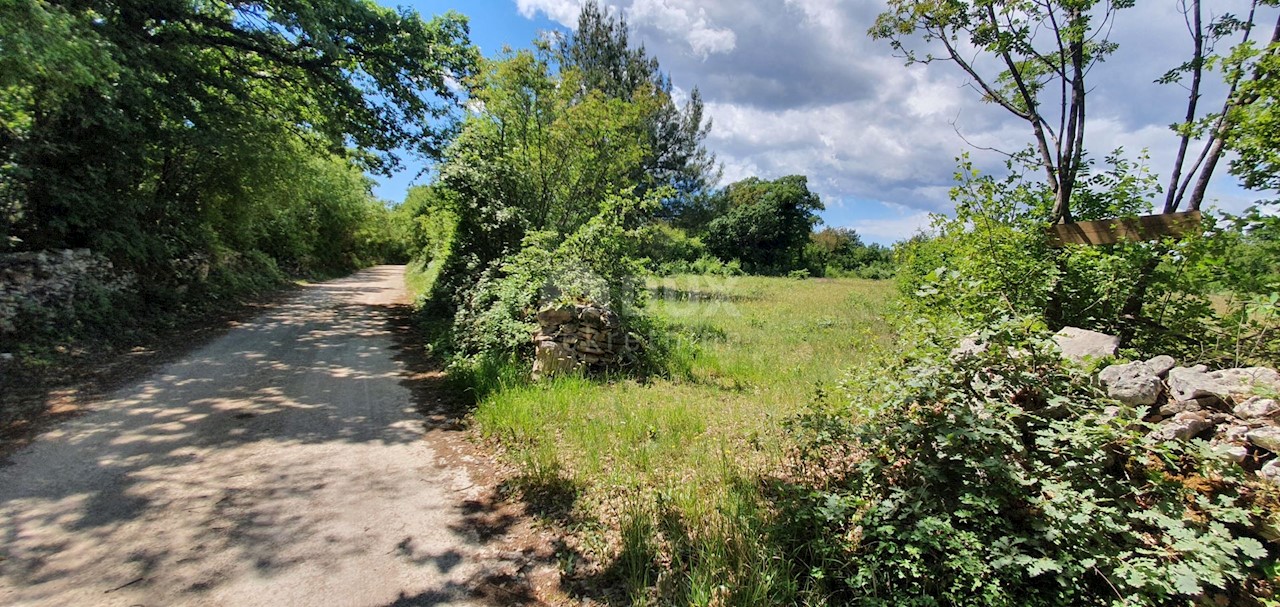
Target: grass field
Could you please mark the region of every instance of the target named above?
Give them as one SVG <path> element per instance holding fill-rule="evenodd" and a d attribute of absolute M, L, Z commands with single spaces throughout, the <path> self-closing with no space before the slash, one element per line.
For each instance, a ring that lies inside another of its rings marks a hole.
<path fill-rule="evenodd" d="M 893 345 L 890 329 L 882 318 L 895 291 L 891 282 L 850 279 L 798 280 L 784 278 L 684 276 L 650 280 L 653 310 L 681 330 L 687 376 L 676 379 L 604 382 L 568 377 L 538 384 L 513 379 L 482 398 L 474 414 L 475 430 L 499 447 L 520 472 L 511 485 L 543 514 L 570 528 L 573 547 L 562 558 L 565 571 L 597 588 L 613 588 L 626 603 L 761 604 L 796 596 L 781 549 L 767 541 L 771 517 L 759 493 L 759 478 L 778 468 L 787 444 L 780 424 L 838 381 L 846 370 L 874 359 L 873 352 Z"/>

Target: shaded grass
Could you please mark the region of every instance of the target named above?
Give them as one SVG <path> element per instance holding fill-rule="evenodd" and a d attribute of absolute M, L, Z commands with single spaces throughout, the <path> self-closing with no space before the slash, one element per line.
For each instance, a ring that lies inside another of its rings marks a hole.
<path fill-rule="evenodd" d="M 601 381 L 569 376 L 533 385 L 514 361 L 488 361 L 464 380 L 480 399 L 472 418 L 479 433 L 499 445 L 521 472 L 513 486 L 527 498 L 570 491 L 570 499 L 558 501 L 553 520 L 569 524 L 576 556 L 568 574 L 579 581 L 582 592 L 611 604 L 683 603 L 699 605 L 754 605 L 794 601 L 797 591 L 781 544 L 769 541 L 773 521 L 757 480 L 777 469 L 788 442 L 779 425 L 823 391 L 830 389 L 848 368 L 870 362 L 872 349 L 892 345 L 893 335 L 881 317 L 894 293 L 893 283 L 857 279 L 815 280 L 752 277 L 726 278 L 686 276 L 651 280 L 651 308 L 678 332 L 674 366 L 683 370 L 664 379 Z"/>

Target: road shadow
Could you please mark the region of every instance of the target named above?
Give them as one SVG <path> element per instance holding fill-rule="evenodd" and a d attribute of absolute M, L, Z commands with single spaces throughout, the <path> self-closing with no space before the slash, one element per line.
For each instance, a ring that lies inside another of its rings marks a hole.
<path fill-rule="evenodd" d="M 316 544 L 337 564 L 380 549 L 360 529 L 359 503 L 404 503 L 405 487 L 421 485 L 424 466 L 449 473 L 450 463 L 419 456 L 425 436 L 441 432 L 461 435 L 465 401 L 448 396 L 439 367 L 413 340 L 409 306 L 360 303 L 389 297 L 386 288 L 359 284 L 395 271 L 377 268 L 352 278 L 301 287 L 297 295 L 114 395 L 89 413 L 56 426 L 0 463 L 0 597 L 10 590 L 33 603 L 58 602 L 65 587 L 105 587 L 104 593 L 154 592 L 180 602 L 195 600 L 219 589 L 247 563 L 256 576 L 271 578 L 302 568 Z M 531 561 L 522 554 L 496 568 L 486 564 L 465 580 L 394 604 L 430 604 L 467 597 L 500 596 L 506 605 L 523 595 L 514 578 Z M 488 508 L 450 502 L 451 497 L 438 504 L 407 503 L 405 507 L 457 509 L 461 523 L 448 531 L 473 552 L 504 536 L 516 519 Z M 456 570 L 462 554 L 407 534 L 390 556 L 443 574 Z M 334 511 L 352 520 L 337 532 L 311 504 L 347 494 L 357 512 Z M 406 459 L 353 477 L 349 461 L 329 456 L 336 448 L 358 460 L 392 455 Z"/>

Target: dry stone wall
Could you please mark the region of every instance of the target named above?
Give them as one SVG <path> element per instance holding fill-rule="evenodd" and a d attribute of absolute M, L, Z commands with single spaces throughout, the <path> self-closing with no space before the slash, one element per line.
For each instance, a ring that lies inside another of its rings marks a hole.
<path fill-rule="evenodd" d="M 537 313 L 536 318 L 539 328 L 533 337 L 535 344 L 535 358 L 533 373 L 535 379 L 553 375 L 584 371 L 598 372 L 625 367 L 634 363 L 641 348 L 639 339 L 624 329 L 619 315 L 603 306 L 587 303 L 583 304 L 565 304 L 547 307 Z"/>
<path fill-rule="evenodd" d="M 73 308 L 78 297 L 91 290 L 121 291 L 131 284 L 129 277 L 117 275 L 109 260 L 86 249 L 62 250 L 0 254 L 0 334 L 13 333 L 24 316 L 52 320 Z"/>
<path fill-rule="evenodd" d="M 1260 478 L 1280 485 L 1280 387 L 1280 372 L 1266 367 L 1231 368 L 1211 371 L 1203 365 L 1180 367 L 1170 356 L 1159 356 L 1149 360 L 1109 366 L 1102 370 L 1098 378 L 1110 397 L 1127 404 L 1141 408 L 1145 421 L 1155 424 L 1154 437 L 1162 441 L 1207 440 L 1216 453 L 1257 474 Z"/>

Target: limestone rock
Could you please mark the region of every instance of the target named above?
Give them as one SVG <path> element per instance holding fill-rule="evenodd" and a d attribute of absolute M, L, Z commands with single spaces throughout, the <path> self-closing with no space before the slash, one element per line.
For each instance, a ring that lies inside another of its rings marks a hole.
<path fill-rule="evenodd" d="M 953 359 L 958 359 L 967 356 L 971 356 L 979 354 L 985 351 L 987 346 L 985 343 L 980 343 L 976 334 L 961 339 L 958 345 L 951 350 L 950 354 Z"/>
<path fill-rule="evenodd" d="M 1249 451 L 1247 447 L 1243 445 L 1217 445 L 1216 452 L 1225 460 L 1237 464 L 1241 464 L 1249 457 Z"/>
<path fill-rule="evenodd" d="M 543 308 L 535 316 L 541 328 L 534 335 L 536 354 L 534 373 L 535 378 L 585 368 L 597 370 L 626 364 L 632 360 L 628 356 L 639 351 L 642 344 L 638 340 L 616 339 L 615 335 L 629 336 L 623 329 L 621 319 L 615 312 L 596 304 L 565 304 Z"/>
<path fill-rule="evenodd" d="M 1224 424 L 1218 428 L 1217 435 L 1218 439 L 1224 442 L 1239 445 L 1243 445 L 1247 440 L 1247 434 L 1252 429 L 1247 426 L 1235 424 Z"/>
<path fill-rule="evenodd" d="M 1105 384 L 1113 383 L 1127 378 L 1138 377 L 1164 377 L 1177 363 L 1171 356 L 1161 355 L 1146 361 L 1137 361 L 1125 364 L 1110 365 L 1102 370 L 1099 374 L 1099 379 Z"/>
<path fill-rule="evenodd" d="M 1243 419 L 1253 419 L 1272 418 L 1280 414 L 1280 404 L 1274 399 L 1258 397 L 1255 396 L 1236 406 L 1233 411 L 1234 415 Z"/>
<path fill-rule="evenodd" d="M 1136 362 L 1123 365 L 1113 365 L 1106 368 L 1099 374 L 1099 379 L 1107 391 L 1109 397 L 1131 406 L 1155 404 L 1163 391 L 1164 385 L 1157 372 L 1153 372 L 1154 368 L 1149 368 L 1145 362 Z"/>
<path fill-rule="evenodd" d="M 579 364 L 572 350 L 556 342 L 538 342 L 535 351 L 535 359 L 533 367 L 533 375 L 535 379 L 573 372 L 578 368 Z"/>
<path fill-rule="evenodd" d="M 1276 453 L 1280 453 L 1280 428 L 1273 426 L 1265 426 L 1251 430 L 1247 434 L 1247 438 L 1249 442 L 1258 447 Z"/>
<path fill-rule="evenodd" d="M 1155 433 L 1155 437 L 1162 441 L 1181 440 L 1188 440 L 1213 427 L 1213 423 L 1204 412 L 1183 412 L 1176 415 L 1171 419 L 1163 421 Z"/>
<path fill-rule="evenodd" d="M 1176 367 L 1170 370 L 1168 381 L 1172 398 L 1179 400 L 1187 400 L 1198 397 L 1211 396 L 1226 400 L 1235 395 L 1250 395 L 1260 388 L 1268 388 L 1272 390 L 1280 390 L 1280 374 L 1273 369 L 1261 367 L 1227 369 L 1210 372 L 1203 364 L 1192 367 Z"/>
<path fill-rule="evenodd" d="M 1052 337 L 1058 346 L 1064 358 L 1076 361 L 1082 361 L 1088 358 L 1101 358 L 1114 355 L 1119 346 L 1119 338 L 1111 335 L 1074 327 L 1065 327 Z"/>
<path fill-rule="evenodd" d="M 1280 459 L 1273 459 L 1262 467 L 1258 472 L 1258 477 L 1274 484 L 1280 484 Z"/>
<path fill-rule="evenodd" d="M 562 306 L 544 308 L 536 314 L 536 321 L 543 326 L 564 324 L 573 319 L 574 313 L 572 307 Z"/>
<path fill-rule="evenodd" d="M 1193 399 L 1169 402 L 1159 408 L 1159 415 L 1166 417 L 1171 417 L 1179 413 L 1202 411 L 1213 408 L 1220 402 L 1215 397 L 1206 397 L 1205 398 Z"/>

